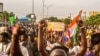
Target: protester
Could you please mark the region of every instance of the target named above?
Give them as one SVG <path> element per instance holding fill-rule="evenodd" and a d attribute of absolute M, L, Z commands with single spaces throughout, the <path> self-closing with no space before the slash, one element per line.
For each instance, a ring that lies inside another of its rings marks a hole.
<path fill-rule="evenodd" d="M 80 12 L 77 18 L 76 16 L 76 20 L 78 17 L 78 20 L 76 21 L 77 29 L 76 33 L 74 37 L 75 38 L 73 41 L 73 36 L 68 35 L 70 31 L 68 26 L 65 31 L 49 31 L 47 28 L 47 22 L 45 20 L 41 20 L 38 24 L 38 25 L 35 26 L 31 25 L 21 25 L 18 23 L 17 23 L 13 26 L 12 27 L 14 28 L 8 28 L 4 27 L 0 28 L 0 56 L 100 56 L 100 34 L 98 26 L 93 27 L 91 26 L 85 26 L 83 21 L 81 20 L 79 20 L 80 15 L 81 16 Z M 76 40 L 75 44 L 74 41 L 74 40 Z"/>
<path fill-rule="evenodd" d="M 8 47 L 7 50 L 7 54 L 11 56 L 29 56 L 27 48 L 23 47 L 25 46 L 19 45 L 19 38 L 21 35 L 22 34 L 20 29 L 20 25 L 18 24 L 17 23 L 13 29 L 11 42 Z"/>
<path fill-rule="evenodd" d="M 42 46 L 44 46 L 43 41 L 43 27 L 45 27 L 45 23 L 46 22 L 42 21 L 39 23 L 39 27 L 38 38 L 38 48 L 39 52 L 43 55 L 41 56 L 50 56 L 48 55 L 52 56 L 56 56 L 54 55 L 59 56 L 65 56 L 69 55 L 68 51 L 68 49 L 66 54 L 66 51 L 63 49 L 62 48 L 64 47 L 60 46 L 60 48 L 55 48 L 55 46 L 53 50 L 52 50 L 50 54 L 44 49 L 46 48 Z M 86 40 L 84 28 L 80 28 L 82 36 L 81 40 L 81 44 L 80 49 L 77 54 L 76 56 L 83 56 L 86 50 L 87 45 L 86 42 L 87 44 Z M 60 53 L 57 53 L 58 52 Z"/>

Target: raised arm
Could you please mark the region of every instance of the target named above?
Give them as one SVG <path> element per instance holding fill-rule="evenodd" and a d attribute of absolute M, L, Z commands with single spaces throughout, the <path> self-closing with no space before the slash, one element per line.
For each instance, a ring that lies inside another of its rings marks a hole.
<path fill-rule="evenodd" d="M 80 27 L 81 37 L 81 44 L 80 49 L 77 55 L 78 56 L 84 56 L 85 52 L 86 52 L 87 44 L 86 38 L 85 31 L 84 27 Z"/>
<path fill-rule="evenodd" d="M 81 35 L 81 42 L 80 46 L 81 44 L 80 49 L 77 55 L 75 56 L 84 56 L 84 55 L 86 51 L 87 46 L 87 42 L 85 32 L 86 34 L 85 29 L 85 27 L 83 25 L 83 21 L 81 20 L 78 21 L 78 25 Z M 82 11 L 82 9 L 79 13 L 80 18 L 81 17 Z"/>
<path fill-rule="evenodd" d="M 45 49 L 44 50 L 43 38 L 43 31 L 44 23 L 42 22 L 39 23 L 38 32 L 38 50 L 42 55 L 43 56 L 49 56 Z"/>
<path fill-rule="evenodd" d="M 20 48 L 18 39 L 19 35 L 18 32 L 19 34 L 19 25 L 16 25 L 14 29 L 13 28 L 12 39 L 10 50 L 10 55 L 13 56 L 23 56 L 21 51 Z"/>

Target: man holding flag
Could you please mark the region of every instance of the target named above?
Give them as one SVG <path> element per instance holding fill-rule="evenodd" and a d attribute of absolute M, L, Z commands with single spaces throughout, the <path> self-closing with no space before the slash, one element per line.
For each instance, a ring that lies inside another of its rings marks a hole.
<path fill-rule="evenodd" d="M 70 40 L 72 39 L 74 45 L 75 43 L 76 45 L 76 40 L 75 36 L 77 32 L 78 28 L 78 27 L 77 23 L 81 15 L 82 11 L 82 9 L 79 13 L 73 20 L 69 25 L 66 33 L 66 37 Z M 72 37 L 73 38 L 71 38 L 71 37 Z"/>
<path fill-rule="evenodd" d="M 52 48 L 52 49 L 49 54 L 44 48 L 43 39 L 43 28 L 45 24 L 40 22 L 39 25 L 38 38 L 38 50 L 41 54 L 43 56 L 70 56 L 70 52 L 69 54 L 70 48 L 67 48 L 63 46 L 59 46 Z M 86 52 L 87 44 L 86 39 L 84 26 L 83 28 L 82 23 L 81 25 L 79 20 L 79 24 L 76 26 L 79 26 L 80 33 L 83 35 L 81 35 L 81 39 L 80 43 L 81 41 L 81 46 L 79 47 L 80 51 L 79 49 L 76 54 L 73 56 L 84 56 L 85 52 Z M 80 14 L 79 12 L 79 14 L 75 19 L 79 18 Z M 70 29 L 72 29 L 75 30 L 73 29 L 74 27 L 75 26 L 71 27 L 70 25 L 68 26 L 72 28 Z M 74 25 L 74 24 L 77 20 L 74 20 L 74 22 L 72 25 Z M 72 33 L 69 35 L 72 36 Z M 69 28 L 68 27 L 68 29 L 69 29 Z M 70 32 L 70 31 L 69 30 L 69 32 Z M 69 38 L 70 40 L 70 37 Z"/>

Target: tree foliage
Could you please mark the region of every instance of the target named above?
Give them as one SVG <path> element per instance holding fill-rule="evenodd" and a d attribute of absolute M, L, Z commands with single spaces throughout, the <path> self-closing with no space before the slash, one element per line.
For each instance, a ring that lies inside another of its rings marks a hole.
<path fill-rule="evenodd" d="M 14 16 L 16 15 L 12 12 L 8 13 L 10 12 L 4 11 L 2 12 L 4 13 L 0 13 L 0 20 L 7 20 L 8 22 L 9 16 Z"/>
<path fill-rule="evenodd" d="M 72 20 L 68 18 L 65 18 L 63 21 L 64 23 L 68 25 L 69 24 L 70 24 Z"/>
<path fill-rule="evenodd" d="M 97 15 L 88 17 L 90 18 L 85 21 L 85 25 L 100 25 L 100 14 Z"/>
<path fill-rule="evenodd" d="M 25 16 L 34 21 L 36 21 L 36 15 L 34 14 L 28 14 Z M 34 15 L 34 18 L 31 18 L 31 15 Z"/>
<path fill-rule="evenodd" d="M 56 17 L 50 17 L 48 18 L 44 18 L 44 20 L 48 20 L 50 22 L 62 22 L 66 24 L 66 25 L 70 24 L 72 20 L 68 18 L 59 19 Z"/>
<path fill-rule="evenodd" d="M 48 21 L 53 22 L 62 22 L 62 20 L 57 18 L 58 17 L 51 17 L 47 18 Z"/>
<path fill-rule="evenodd" d="M 26 17 L 31 18 L 31 14 L 27 14 L 29 15 L 26 15 Z"/>
<path fill-rule="evenodd" d="M 15 15 L 12 11 L 11 13 L 10 11 L 9 16 L 14 16 Z"/>

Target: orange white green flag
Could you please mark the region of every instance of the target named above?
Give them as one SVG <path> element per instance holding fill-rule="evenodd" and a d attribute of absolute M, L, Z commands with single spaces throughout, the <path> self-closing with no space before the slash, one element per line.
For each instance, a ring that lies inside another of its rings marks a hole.
<path fill-rule="evenodd" d="M 82 10 L 81 10 L 78 15 L 74 18 L 72 22 L 69 24 L 67 32 L 68 34 L 65 36 L 70 39 L 71 39 L 72 36 L 73 44 L 76 44 L 76 40 L 75 36 L 77 32 L 78 28 L 76 27 L 78 27 L 77 22 L 79 19 L 82 12 Z"/>

